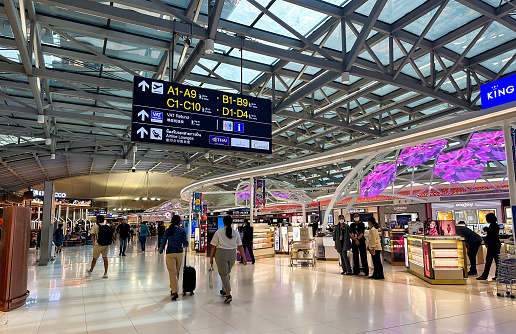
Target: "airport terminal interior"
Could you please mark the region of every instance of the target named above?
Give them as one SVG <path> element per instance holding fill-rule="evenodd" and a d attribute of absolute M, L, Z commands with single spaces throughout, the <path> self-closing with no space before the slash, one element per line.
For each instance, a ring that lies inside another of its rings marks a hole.
<path fill-rule="evenodd" d="M 217 334 L 450 333 L 514 334 L 516 326 L 516 170 L 516 0 L 0 0 L 0 305 L 0 334 L 167 333 Z"/>

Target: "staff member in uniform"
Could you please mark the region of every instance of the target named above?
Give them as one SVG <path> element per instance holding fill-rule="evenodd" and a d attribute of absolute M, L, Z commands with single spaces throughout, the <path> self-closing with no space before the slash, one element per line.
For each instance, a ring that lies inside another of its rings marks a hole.
<path fill-rule="evenodd" d="M 344 220 L 344 216 L 339 214 L 338 219 L 338 223 L 335 227 L 333 237 L 334 242 L 335 240 L 335 248 L 340 255 L 341 261 L 342 271 L 341 275 L 351 275 L 352 271 L 349 259 L 347 253 L 352 247 L 350 238 L 349 236 L 350 232 L 350 228 L 348 224 Z"/>
<path fill-rule="evenodd" d="M 223 289 L 221 291 L 221 295 L 225 296 L 225 303 L 229 303 L 232 301 L 230 279 L 230 274 L 233 266 L 236 260 L 236 250 L 238 249 L 242 257 L 245 266 L 247 262 L 241 239 L 239 233 L 232 228 L 232 216 L 226 216 L 223 218 L 224 228 L 220 229 L 215 233 L 211 242 L 212 247 L 210 257 L 210 264 L 213 265 L 214 259 L 214 255 L 222 282 Z"/>
<path fill-rule="evenodd" d="M 460 221 L 456 227 L 456 235 L 464 237 L 467 248 L 470 265 L 470 269 L 468 275 L 477 275 L 476 260 L 477 254 L 483 240 L 481 236 L 467 227 L 465 221 Z"/>
<path fill-rule="evenodd" d="M 360 221 L 360 217 L 358 214 L 354 214 L 353 219 L 354 221 L 350 228 L 350 236 L 352 240 L 353 262 L 353 274 L 358 275 L 360 271 L 360 267 L 359 260 L 361 259 L 363 269 L 365 276 L 369 276 L 369 270 L 367 258 L 367 254 L 365 238 L 365 227 L 364 223 Z"/>
<path fill-rule="evenodd" d="M 254 230 L 250 223 L 248 219 L 244 219 L 244 225 L 242 228 L 243 236 L 242 240 L 244 252 L 247 250 L 248 251 L 252 261 L 252 264 L 255 264 L 255 259 L 253 249 L 253 230 Z M 240 261 L 241 264 L 244 261 Z"/>
<path fill-rule="evenodd" d="M 486 262 L 482 276 L 477 277 L 477 280 L 487 280 L 490 270 L 491 265 L 494 259 L 496 266 L 496 270 L 494 280 L 496 280 L 498 273 L 498 268 L 499 256 L 501 247 L 501 243 L 499 237 L 499 226 L 497 222 L 497 218 L 494 213 L 490 213 L 486 215 L 486 221 L 490 224 L 487 231 L 487 235 L 484 241 L 487 248 Z"/>

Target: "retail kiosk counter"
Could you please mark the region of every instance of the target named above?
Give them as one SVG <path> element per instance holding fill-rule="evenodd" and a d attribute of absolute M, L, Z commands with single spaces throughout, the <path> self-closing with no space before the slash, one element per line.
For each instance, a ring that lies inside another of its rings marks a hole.
<path fill-rule="evenodd" d="M 466 247 L 462 237 L 458 236 L 435 236 L 407 235 L 407 251 L 406 264 L 409 272 L 422 279 L 432 284 L 466 284 L 467 272 Z"/>

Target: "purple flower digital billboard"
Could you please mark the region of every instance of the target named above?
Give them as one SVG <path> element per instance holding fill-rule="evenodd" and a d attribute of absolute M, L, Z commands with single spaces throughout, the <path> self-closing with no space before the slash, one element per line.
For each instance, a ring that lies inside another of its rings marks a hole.
<path fill-rule="evenodd" d="M 495 132 L 491 132 L 477 133 L 473 134 L 469 142 L 468 147 L 472 151 L 481 159 L 485 161 L 500 160 L 506 160 L 505 151 L 505 144 L 504 140 L 503 131 L 497 131 Z"/>
<path fill-rule="evenodd" d="M 402 150 L 398 160 L 398 164 L 402 165 L 411 166 L 418 166 L 426 162 L 434 159 L 438 157 L 441 153 L 447 143 L 447 140 L 437 140 L 405 148 Z"/>
<path fill-rule="evenodd" d="M 440 155 L 436 163 L 434 170 L 434 174 L 451 183 L 457 183 L 461 181 L 474 180 L 480 177 L 485 165 L 485 160 L 483 160 L 470 149 L 467 148 Z"/>
<path fill-rule="evenodd" d="M 394 182 L 396 176 L 397 164 L 380 164 L 365 178 L 361 181 L 361 197 L 375 197 L 379 195 L 382 191 Z"/>

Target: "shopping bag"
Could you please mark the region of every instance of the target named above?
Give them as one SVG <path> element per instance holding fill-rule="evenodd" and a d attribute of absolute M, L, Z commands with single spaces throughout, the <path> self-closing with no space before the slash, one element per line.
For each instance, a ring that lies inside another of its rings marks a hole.
<path fill-rule="evenodd" d="M 214 287 L 213 276 L 213 270 L 214 272 L 213 266 L 210 266 L 210 267 L 208 271 L 209 287 L 212 291 Z"/>

